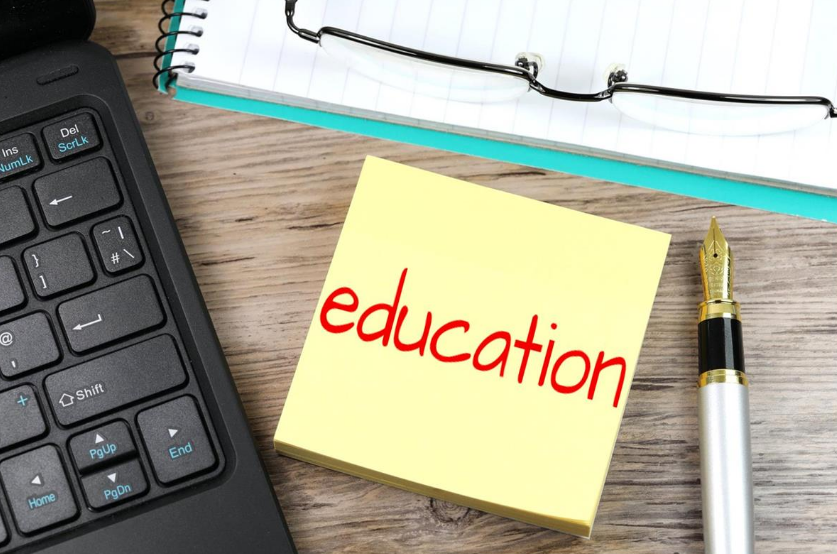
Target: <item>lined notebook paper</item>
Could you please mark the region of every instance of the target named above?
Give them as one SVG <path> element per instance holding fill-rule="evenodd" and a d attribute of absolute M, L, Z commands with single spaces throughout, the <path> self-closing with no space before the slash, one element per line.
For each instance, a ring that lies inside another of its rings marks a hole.
<path fill-rule="evenodd" d="M 603 73 L 611 63 L 625 63 L 631 82 L 737 93 L 837 96 L 837 1 L 821 0 L 300 0 L 297 5 L 297 23 L 314 31 L 327 24 L 419 49 L 510 65 L 519 51 L 540 52 L 547 61 L 539 79 L 550 87 L 579 92 L 597 91 L 606 87 Z M 172 63 L 193 63 L 195 71 L 179 76 L 179 86 L 510 141 L 621 158 L 724 175 L 731 174 L 837 190 L 837 176 L 830 158 L 837 150 L 837 123 L 828 120 L 804 131 L 759 137 L 712 137 L 688 135 L 651 127 L 624 117 L 610 103 L 582 104 L 552 100 L 531 92 L 516 101 L 479 105 L 426 97 L 390 87 L 357 74 L 319 48 L 289 32 L 284 21 L 284 2 L 277 0 L 185 0 L 185 10 L 208 9 L 206 20 L 183 20 L 183 26 L 201 25 L 203 37 L 180 36 L 176 46 L 198 45 L 200 54 L 176 56 Z"/>

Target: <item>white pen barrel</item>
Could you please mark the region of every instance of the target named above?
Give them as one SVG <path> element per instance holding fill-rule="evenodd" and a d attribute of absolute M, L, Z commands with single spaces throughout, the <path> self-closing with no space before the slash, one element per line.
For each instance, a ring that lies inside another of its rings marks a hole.
<path fill-rule="evenodd" d="M 712 382 L 699 387 L 698 391 L 702 493 L 705 554 L 754 554 L 754 507 L 753 500 L 748 385 L 734 382 Z"/>

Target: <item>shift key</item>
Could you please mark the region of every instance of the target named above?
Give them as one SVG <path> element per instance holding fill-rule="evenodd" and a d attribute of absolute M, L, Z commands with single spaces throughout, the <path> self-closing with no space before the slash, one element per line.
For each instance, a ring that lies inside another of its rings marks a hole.
<path fill-rule="evenodd" d="M 58 420 L 63 425 L 71 425 L 112 411 L 182 385 L 187 379 L 174 341 L 169 335 L 163 335 L 51 375 L 44 381 L 48 396 Z"/>
<path fill-rule="evenodd" d="M 58 311 L 60 319 L 72 350 L 79 354 L 161 325 L 165 320 L 153 283 L 149 277 L 142 275 L 60 304 Z"/>

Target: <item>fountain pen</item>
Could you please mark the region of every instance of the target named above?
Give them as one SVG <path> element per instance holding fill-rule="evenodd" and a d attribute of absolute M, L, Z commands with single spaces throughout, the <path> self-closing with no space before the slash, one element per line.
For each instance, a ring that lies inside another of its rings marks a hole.
<path fill-rule="evenodd" d="M 748 382 L 745 372 L 740 309 L 733 297 L 734 260 L 731 249 L 713 216 L 708 233 L 700 250 L 700 261 L 704 300 L 699 306 L 698 340 L 699 344 L 699 369 L 698 392 L 702 502 L 705 554 L 754 554 L 754 532 Z"/>

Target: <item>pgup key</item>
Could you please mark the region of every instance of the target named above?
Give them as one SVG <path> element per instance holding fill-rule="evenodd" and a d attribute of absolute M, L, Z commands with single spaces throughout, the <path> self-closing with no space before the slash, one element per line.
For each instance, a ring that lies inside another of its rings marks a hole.
<path fill-rule="evenodd" d="M 82 473 L 86 473 L 113 462 L 136 454 L 136 448 L 127 424 L 119 420 L 105 426 L 74 436 L 70 441 L 69 446 L 77 469 Z"/>

